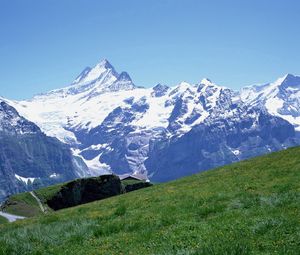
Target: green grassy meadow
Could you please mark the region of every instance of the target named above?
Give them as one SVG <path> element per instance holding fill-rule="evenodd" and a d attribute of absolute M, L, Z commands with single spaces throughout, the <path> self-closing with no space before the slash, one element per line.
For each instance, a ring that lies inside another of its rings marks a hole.
<path fill-rule="evenodd" d="M 8 222 L 6 218 L 2 216 L 0 216 L 0 225 Z"/>
<path fill-rule="evenodd" d="M 21 216 L 30 217 L 42 214 L 42 213 L 36 200 L 29 192 L 25 192 L 27 193 L 22 193 L 14 195 L 12 195 L 9 199 L 10 203 L 9 206 L 5 207 L 5 212 Z"/>
<path fill-rule="evenodd" d="M 300 148 L 298 147 L 230 165 L 167 183 L 161 184 L 107 199 L 31 218 L 0 226 L 0 254 L 143 254 L 172 254 L 183 255 L 218 254 L 222 255 L 263 254 L 299 254 L 300 248 Z"/>

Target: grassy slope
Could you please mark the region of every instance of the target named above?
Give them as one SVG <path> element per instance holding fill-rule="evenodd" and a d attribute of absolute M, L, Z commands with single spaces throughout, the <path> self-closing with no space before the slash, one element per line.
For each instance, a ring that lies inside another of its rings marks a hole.
<path fill-rule="evenodd" d="M 299 254 L 300 247 L 300 148 L 293 148 L 281 152 L 249 160 L 168 183 L 158 185 L 119 196 L 64 210 L 44 216 L 17 222 L 13 224 L 5 224 L 0 227 L 0 254 L 68 254 L 250 254 Z"/>
<path fill-rule="evenodd" d="M 5 206 L 4 211 L 17 215 L 28 217 L 38 216 L 43 214 L 35 198 L 28 192 L 23 192 L 25 193 L 21 193 L 10 196 L 9 200 L 9 204 Z M 36 195 L 41 201 L 44 205 L 48 212 L 53 210 L 45 203 L 49 199 L 59 191 L 63 185 L 67 184 L 65 183 L 61 183 L 59 184 L 58 184 L 43 188 L 34 191 Z"/>
<path fill-rule="evenodd" d="M 5 211 L 13 214 L 27 217 L 31 217 L 43 214 L 36 200 L 32 196 L 28 191 L 23 193 L 15 194 L 9 198 L 9 205 L 5 206 Z M 61 187 L 67 183 L 58 184 L 39 189 L 34 191 L 36 195 L 40 200 L 43 204 L 47 211 L 47 212 L 54 211 L 45 203 L 56 194 L 56 193 L 60 191 Z M 125 180 L 121 182 L 124 186 L 137 183 L 143 183 L 143 181 L 135 180 Z"/>
<path fill-rule="evenodd" d="M 44 188 L 42 188 L 38 190 L 35 191 L 35 194 L 43 201 L 41 202 L 45 202 L 49 199 L 53 197 L 56 193 L 60 191 L 61 187 L 67 183 L 61 183 L 63 184 L 58 184 Z"/>
<path fill-rule="evenodd" d="M 48 212 L 54 211 L 47 205 L 47 200 L 48 200 L 54 196 L 55 194 L 59 192 L 62 186 L 66 184 L 67 183 L 60 183 L 62 184 L 58 184 L 44 188 L 42 188 L 38 190 L 34 191 L 36 195 L 40 200 L 43 204 L 47 211 Z"/>
<path fill-rule="evenodd" d="M 122 184 L 126 186 L 126 185 L 130 185 L 140 183 L 144 183 L 144 181 L 140 180 L 122 180 L 122 182 L 121 180 Z"/>
<path fill-rule="evenodd" d="M 25 192 L 27 193 L 22 193 L 14 195 L 9 198 L 9 206 L 6 206 L 4 210 L 5 211 L 12 214 L 28 217 L 30 217 L 42 214 L 42 213 L 36 200 L 29 192 Z"/>
<path fill-rule="evenodd" d="M 8 221 L 5 217 L 1 216 L 0 217 L 0 225 L 8 222 Z"/>

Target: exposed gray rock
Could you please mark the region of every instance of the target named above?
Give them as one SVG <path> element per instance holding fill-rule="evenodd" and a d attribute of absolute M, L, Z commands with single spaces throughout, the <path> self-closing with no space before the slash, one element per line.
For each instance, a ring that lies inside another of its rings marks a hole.
<path fill-rule="evenodd" d="M 71 153 L 69 146 L 52 137 L 49 137 L 42 133 L 40 129 L 33 123 L 20 116 L 16 110 L 5 102 L 1 102 L 0 105 L 0 201 L 4 199 L 8 195 L 20 192 L 34 189 L 40 187 L 76 178 L 78 169 L 74 163 L 74 159 Z"/>

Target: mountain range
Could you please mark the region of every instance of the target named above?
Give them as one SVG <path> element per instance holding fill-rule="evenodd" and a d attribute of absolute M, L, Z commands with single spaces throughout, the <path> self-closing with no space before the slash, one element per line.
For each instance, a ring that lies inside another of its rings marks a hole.
<path fill-rule="evenodd" d="M 300 126 L 300 77 L 289 74 L 271 83 L 246 87 L 238 91 L 216 85 L 207 78 L 196 84 L 181 83 L 174 87 L 158 84 L 150 88 L 145 88 L 134 84 L 128 73 L 124 72 L 118 73 L 108 60 L 103 60 L 92 68 L 87 66 L 69 86 L 38 95 L 29 100 L 17 101 L 1 98 L 1 102 L 25 122 L 31 123 L 31 127 L 45 139 L 54 139 L 60 148 L 68 148 L 72 158 L 63 162 L 70 164 L 67 171 L 59 166 L 56 167 L 66 174 L 71 171 L 67 178 L 99 175 L 112 172 L 120 175 L 128 173 L 157 182 L 167 181 L 215 167 L 300 144 L 299 136 Z M 24 171 L 17 176 L 24 178 L 41 178 L 41 172 Z M 1 116 L 0 128 L 7 125 L 5 121 L 17 123 Z M 22 130 L 18 123 L 12 130 Z M 16 173 L 20 170 L 16 167 L 12 173 Z M 18 177 L 13 176 L 11 180 L 17 181 Z M 11 137 L 20 137 L 13 133 Z"/>

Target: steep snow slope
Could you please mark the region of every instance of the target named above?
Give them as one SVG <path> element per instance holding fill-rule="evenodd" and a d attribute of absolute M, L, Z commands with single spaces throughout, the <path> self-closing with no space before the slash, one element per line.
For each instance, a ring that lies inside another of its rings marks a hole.
<path fill-rule="evenodd" d="M 241 97 L 243 101 L 251 105 L 256 106 L 265 107 L 270 114 L 281 117 L 289 122 L 294 125 L 297 131 L 300 131 L 300 76 L 295 76 L 291 74 L 288 74 L 283 77 L 278 79 L 275 82 L 267 84 L 243 88 L 241 92 Z"/>

